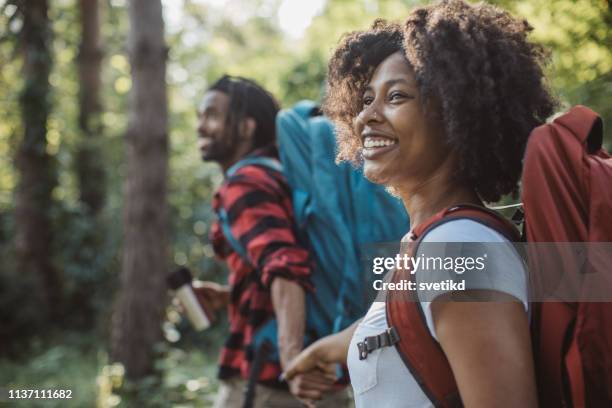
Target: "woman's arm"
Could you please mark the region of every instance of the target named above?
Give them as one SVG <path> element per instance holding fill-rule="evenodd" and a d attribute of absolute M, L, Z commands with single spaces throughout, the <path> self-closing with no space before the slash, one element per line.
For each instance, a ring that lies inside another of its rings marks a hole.
<path fill-rule="evenodd" d="M 327 372 L 331 370 L 330 366 L 336 363 L 340 363 L 345 364 L 348 352 L 349 345 L 354 332 L 360 320 L 340 332 L 321 338 L 304 350 L 290 362 L 283 375 L 284 380 L 290 380 L 297 375 L 308 372 L 317 368 Z"/>
<path fill-rule="evenodd" d="M 456 380 L 464 406 L 469 408 L 492 407 L 537 407 L 537 396 L 528 320 L 523 304 L 514 297 L 499 292 L 485 291 L 466 291 L 465 297 L 494 295 L 496 301 L 450 301 L 451 294 L 443 295 L 432 302 L 431 309 L 436 333 L 441 346 L 449 361 Z"/>

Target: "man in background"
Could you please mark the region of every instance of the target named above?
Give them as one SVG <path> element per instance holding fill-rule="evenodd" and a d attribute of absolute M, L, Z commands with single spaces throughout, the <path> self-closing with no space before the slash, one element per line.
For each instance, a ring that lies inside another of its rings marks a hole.
<path fill-rule="evenodd" d="M 308 251 L 297 244 L 291 197 L 291 191 L 282 173 L 262 165 L 250 164 L 242 165 L 234 172 L 231 168 L 242 160 L 262 157 L 277 159 L 275 119 L 279 107 L 272 95 L 254 82 L 248 79 L 224 76 L 208 89 L 198 109 L 198 144 L 203 160 L 217 162 L 225 173 L 229 173 L 213 198 L 213 207 L 218 215 L 223 214 L 227 219 L 231 237 L 225 235 L 222 223 L 218 221 L 212 227 L 210 235 L 215 254 L 226 262 L 229 270 L 229 286 L 224 286 L 211 282 L 202 282 L 196 290 L 199 300 L 208 311 L 217 311 L 228 307 L 230 333 L 221 352 L 219 375 L 221 385 L 214 407 L 242 407 L 248 380 L 258 382 L 253 407 L 268 406 L 296 407 L 303 406 L 291 393 L 309 405 L 333 387 L 333 379 L 322 372 L 302 376 L 291 381 L 288 388 L 277 380 L 283 368 L 303 347 L 305 324 L 305 292 L 313 289 L 310 281 L 311 261 Z M 252 363 L 257 352 L 252 346 L 254 334 L 273 316 L 278 322 L 278 343 L 280 364 L 267 359 L 259 368 Z M 346 406 L 345 392 L 331 392 L 318 406 Z M 237 252 L 232 240 L 237 241 L 244 250 L 243 255 Z"/>

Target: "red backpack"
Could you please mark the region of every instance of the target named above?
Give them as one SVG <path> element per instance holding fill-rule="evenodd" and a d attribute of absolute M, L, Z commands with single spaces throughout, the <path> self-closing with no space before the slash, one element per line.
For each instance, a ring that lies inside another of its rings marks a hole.
<path fill-rule="evenodd" d="M 528 242 L 612 242 L 612 157 L 602 148 L 603 128 L 601 119 L 591 110 L 582 106 L 577 106 L 548 124 L 543 125 L 533 130 L 526 149 L 522 182 L 522 197 L 525 215 L 525 234 Z M 532 304 L 532 336 L 540 405 L 544 407 L 572 406 L 576 408 L 612 406 L 612 303 L 598 302 L 541 302 Z M 440 346 L 430 334 L 414 291 L 388 291 L 387 296 L 387 317 L 389 324 L 400 337 L 395 345 L 402 359 L 435 407 L 462 407 L 456 382 L 449 364 Z M 485 208 L 461 205 L 444 210 L 412 230 L 413 249 L 426 232 L 443 222 L 458 218 L 472 219 L 489 226 L 514 242 L 521 240 L 518 232 L 512 224 L 496 213 Z M 392 278 L 394 282 L 415 278 L 408 270 L 396 270 Z M 609 269 L 599 273 L 611 273 Z"/>

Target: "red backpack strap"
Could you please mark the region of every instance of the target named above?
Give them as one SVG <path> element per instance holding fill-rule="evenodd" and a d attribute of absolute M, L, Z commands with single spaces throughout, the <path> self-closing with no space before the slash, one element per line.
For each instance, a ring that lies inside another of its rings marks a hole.
<path fill-rule="evenodd" d="M 446 408 L 461 407 L 462 404 L 455 379 L 448 361 L 438 342 L 433 338 L 426 324 L 425 318 L 415 291 L 387 291 L 386 311 L 389 326 L 395 329 L 399 335 L 399 341 L 395 346 L 406 366 L 434 406 Z M 455 219 L 470 219 L 486 225 L 502 234 L 511 241 L 520 241 L 520 235 L 513 225 L 495 212 L 486 208 L 470 205 L 458 205 L 441 211 L 423 223 L 413 229 L 409 251 L 411 256 L 415 256 L 419 243 L 426 233 L 442 223 Z M 411 274 L 409 269 L 394 270 L 392 281 L 397 282 L 404 280 L 415 280 L 415 275 Z"/>
<path fill-rule="evenodd" d="M 440 224 L 455 219 L 469 219 L 481 223 L 498 232 L 511 242 L 519 242 L 521 238 L 519 232 L 513 224 L 508 220 L 495 211 L 485 207 L 469 204 L 460 204 L 448 208 L 438 213 L 422 224 L 416 227 L 412 232 L 418 241 L 428 231 L 434 228 Z"/>

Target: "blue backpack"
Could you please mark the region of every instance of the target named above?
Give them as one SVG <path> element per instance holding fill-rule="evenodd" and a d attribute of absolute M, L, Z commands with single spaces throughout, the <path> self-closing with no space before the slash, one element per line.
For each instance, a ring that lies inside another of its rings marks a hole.
<path fill-rule="evenodd" d="M 259 165 L 276 171 L 283 172 L 292 190 L 293 207 L 299 242 L 309 249 L 315 265 L 311 278 L 316 292 L 306 294 L 306 315 L 305 346 L 319 338 L 343 329 L 365 314 L 370 300 L 371 286 L 362 270 L 361 259 L 368 244 L 380 242 L 398 242 L 409 229 L 409 221 L 401 201 L 388 194 L 383 187 L 369 182 L 359 170 L 346 163 L 336 165 L 335 160 L 335 139 L 333 126 L 329 120 L 319 115 L 317 106 L 311 101 L 301 101 L 291 109 L 281 111 L 277 117 L 277 141 L 281 161 L 264 157 L 246 158 L 233 165 L 225 174 L 228 178 L 245 165 Z M 252 346 L 256 348 L 266 340 L 273 345 L 269 359 L 278 361 L 276 320 L 272 319 L 257 332 Z M 248 260 L 245 248 L 232 236 L 226 214 L 222 211 L 219 215 L 224 235 L 231 246 L 243 259 Z"/>

